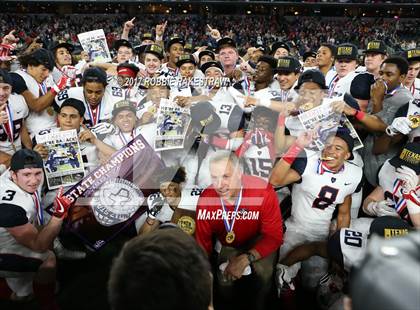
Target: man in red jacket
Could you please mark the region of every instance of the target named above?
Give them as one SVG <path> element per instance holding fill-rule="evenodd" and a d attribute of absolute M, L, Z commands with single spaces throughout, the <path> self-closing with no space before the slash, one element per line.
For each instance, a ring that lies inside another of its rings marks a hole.
<path fill-rule="evenodd" d="M 210 160 L 210 172 L 213 184 L 203 191 L 198 202 L 196 216 L 196 240 L 206 251 L 209 256 L 214 248 L 217 253 L 217 264 L 216 268 L 219 272 L 215 277 L 219 286 L 220 295 L 229 295 L 235 284 L 255 278 L 255 296 L 252 300 L 257 304 L 252 309 L 264 309 L 265 298 L 270 289 L 277 248 L 282 244 L 283 238 L 282 220 L 277 196 L 271 185 L 258 177 L 243 175 L 242 168 L 236 155 L 228 151 L 221 151 L 214 154 Z M 254 277 L 247 277 L 252 273 Z"/>

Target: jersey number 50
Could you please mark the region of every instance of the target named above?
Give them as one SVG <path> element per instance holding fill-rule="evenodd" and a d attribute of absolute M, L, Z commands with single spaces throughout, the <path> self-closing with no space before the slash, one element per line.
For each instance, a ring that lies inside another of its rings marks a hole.
<path fill-rule="evenodd" d="M 323 210 L 332 204 L 334 204 L 339 190 L 335 188 L 328 186 L 323 186 L 320 191 L 318 195 L 318 198 L 315 199 L 312 206 L 314 208 L 322 209 Z"/>

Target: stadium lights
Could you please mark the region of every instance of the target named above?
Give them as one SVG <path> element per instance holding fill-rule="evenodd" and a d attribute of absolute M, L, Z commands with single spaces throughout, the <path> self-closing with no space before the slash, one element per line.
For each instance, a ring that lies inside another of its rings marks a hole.
<path fill-rule="evenodd" d="M 252 12 L 248 10 L 246 13 L 249 14 L 253 13 Z"/>
<path fill-rule="evenodd" d="M 294 15 L 298 15 L 299 13 L 300 12 L 296 11 L 295 10 Z"/>
<path fill-rule="evenodd" d="M 185 10 L 181 11 L 185 14 L 187 13 L 187 10 L 183 9 Z"/>

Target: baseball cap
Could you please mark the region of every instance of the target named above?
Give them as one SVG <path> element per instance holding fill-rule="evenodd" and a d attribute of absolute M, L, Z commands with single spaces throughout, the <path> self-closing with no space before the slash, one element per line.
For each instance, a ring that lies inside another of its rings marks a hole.
<path fill-rule="evenodd" d="M 262 51 L 264 55 L 265 54 L 269 54 L 270 50 L 268 47 L 261 44 L 257 44 L 256 43 L 255 48 Z"/>
<path fill-rule="evenodd" d="M 82 84 L 84 84 L 87 82 L 97 82 L 102 84 L 105 85 L 107 84 L 107 75 L 105 71 L 101 68 L 97 67 L 89 67 L 91 68 L 86 69 L 83 75 L 82 80 Z"/>
<path fill-rule="evenodd" d="M 191 63 L 195 65 L 196 65 L 196 61 L 193 55 L 189 54 L 186 54 L 179 56 L 177 63 L 176 61 L 176 66 L 179 67 L 184 64 L 187 63 Z"/>
<path fill-rule="evenodd" d="M 148 40 L 153 40 L 153 37 L 151 33 L 144 33 L 141 37 L 141 41 Z"/>
<path fill-rule="evenodd" d="M 276 71 L 279 72 L 284 72 L 288 73 L 293 72 L 298 73 L 301 69 L 301 65 L 298 59 L 294 57 L 290 56 L 283 56 L 285 57 L 280 57 L 277 61 L 277 66 Z"/>
<path fill-rule="evenodd" d="M 220 63 L 221 62 L 212 61 L 211 61 L 204 63 L 200 68 L 200 70 L 204 73 L 210 68 L 217 68 L 223 72 L 225 71 Z"/>
<path fill-rule="evenodd" d="M 277 67 L 277 59 L 269 55 L 263 55 L 259 57 L 258 62 L 265 62 L 269 64 L 272 69 L 276 69 Z"/>
<path fill-rule="evenodd" d="M 229 37 L 224 37 L 217 41 L 217 48 L 216 50 L 217 52 L 220 51 L 221 48 L 226 47 L 231 47 L 236 49 L 237 47 L 236 42 L 232 39 Z"/>
<path fill-rule="evenodd" d="M 169 50 L 172 45 L 178 43 L 182 45 L 183 47 L 185 44 L 185 40 L 182 38 L 178 36 L 174 36 L 170 38 L 167 44 L 166 49 Z"/>
<path fill-rule="evenodd" d="M 370 95 L 371 85 L 375 84 L 375 79 L 373 75 L 367 72 L 363 73 L 360 73 L 354 77 L 353 81 L 351 82 L 350 93 L 355 99 L 368 100 L 370 99 Z"/>
<path fill-rule="evenodd" d="M 112 111 L 112 116 L 114 117 L 120 112 L 124 110 L 133 111 L 131 112 L 136 113 L 136 109 L 135 108 L 129 101 L 125 100 L 121 100 L 121 101 L 116 102 Z"/>
<path fill-rule="evenodd" d="M 390 238 L 395 236 L 404 235 L 408 233 L 411 228 L 409 224 L 401 218 L 392 216 L 382 216 L 373 220 L 371 224 L 369 229 L 370 235 L 375 234 L 385 238 Z"/>
<path fill-rule="evenodd" d="M 163 52 L 164 54 L 164 52 L 162 47 L 156 44 L 149 44 L 148 46 L 147 44 L 144 50 L 144 53 L 149 53 L 153 54 L 159 58 L 161 61 L 164 57 Z"/>
<path fill-rule="evenodd" d="M 119 64 L 117 67 L 117 74 L 120 75 L 127 75 L 134 78 L 136 77 L 139 71 L 139 69 L 135 64 L 127 62 L 126 62 Z"/>
<path fill-rule="evenodd" d="M 403 56 L 406 60 L 410 62 L 411 61 L 420 61 L 420 49 L 416 48 L 418 49 L 411 49 L 403 52 Z"/>
<path fill-rule="evenodd" d="M 30 168 L 43 168 L 43 162 L 41 156 L 36 152 L 32 150 L 28 149 L 21 149 L 14 153 L 11 159 L 11 164 L 10 169 L 15 172 L 21 169 Z"/>
<path fill-rule="evenodd" d="M 204 101 L 205 102 L 200 102 L 190 107 L 191 117 L 191 121 L 194 128 L 203 133 L 209 134 L 213 133 L 220 128 L 221 122 L 220 118 L 215 111 L 214 108 L 210 102 Z"/>
<path fill-rule="evenodd" d="M 363 51 L 363 53 L 374 53 L 387 54 L 387 47 L 383 41 L 377 40 L 372 41 L 368 42 L 366 50 Z"/>
<path fill-rule="evenodd" d="M 53 42 L 53 44 L 51 46 L 50 50 L 54 52 L 56 50 L 59 48 L 66 48 L 70 54 L 73 53 L 74 49 L 74 46 L 72 44 L 65 42 L 55 41 L 57 42 Z"/>
<path fill-rule="evenodd" d="M 61 111 L 62 108 L 68 106 L 75 108 L 78 112 L 81 117 L 83 117 L 85 113 L 85 107 L 84 103 L 80 100 L 73 98 L 68 98 L 62 103 L 58 110 L 59 111 Z"/>
<path fill-rule="evenodd" d="M 121 46 L 125 46 L 129 48 L 133 48 L 131 43 L 128 40 L 122 39 L 118 40 L 117 39 L 114 43 L 113 48 L 116 50 L 118 50 Z"/>
<path fill-rule="evenodd" d="M 210 56 L 213 60 L 215 59 L 215 55 L 213 51 L 209 50 L 203 50 L 205 51 L 201 51 L 198 56 L 198 57 L 200 60 L 202 56 L 206 55 Z"/>
<path fill-rule="evenodd" d="M 284 42 L 275 42 L 271 47 L 271 54 L 275 54 L 276 50 L 280 48 L 284 48 L 285 49 L 289 52 L 290 52 L 290 47 Z"/>
<path fill-rule="evenodd" d="M 28 56 L 29 58 L 33 58 L 34 59 L 42 65 L 43 65 L 48 69 L 51 71 L 54 68 L 55 64 L 54 58 L 51 52 L 46 49 L 43 48 L 39 48 L 34 51 L 30 54 Z"/>
<path fill-rule="evenodd" d="M 344 127 L 338 127 L 337 131 L 335 135 L 335 136 L 340 138 L 345 141 L 348 147 L 350 153 L 352 153 L 354 146 L 354 138 L 352 137 L 349 129 Z M 348 159 L 352 159 L 353 155 L 350 155 L 352 156 Z"/>
<path fill-rule="evenodd" d="M 317 53 L 314 51 L 308 51 L 304 53 L 302 57 L 303 57 L 303 61 L 306 61 L 307 58 L 310 57 L 316 58 Z"/>
<path fill-rule="evenodd" d="M 184 51 L 189 53 L 192 52 L 193 48 L 193 45 L 190 43 L 186 43 L 184 46 Z"/>
<path fill-rule="evenodd" d="M 137 55 L 138 54 L 144 53 L 146 47 L 152 43 L 147 43 L 149 44 L 143 44 L 134 46 L 133 48 Z"/>
<path fill-rule="evenodd" d="M 0 83 L 3 83 L 8 84 L 12 86 L 13 86 L 13 82 L 11 77 L 7 71 L 3 69 L 0 69 Z"/>
<path fill-rule="evenodd" d="M 304 71 L 299 77 L 297 87 L 296 85 L 295 89 L 299 89 L 303 83 L 308 82 L 312 82 L 318 84 L 321 88 L 322 89 L 328 89 L 328 88 L 325 83 L 325 78 L 321 71 L 320 71 L 316 69 L 311 69 Z"/>
<path fill-rule="evenodd" d="M 337 48 L 336 60 L 337 59 L 344 59 L 357 60 L 358 58 L 358 49 L 354 44 L 348 43 L 343 43 L 345 44 L 340 44 Z"/>
<path fill-rule="evenodd" d="M 416 142 L 411 142 L 406 144 L 399 154 L 391 159 L 390 159 L 389 163 L 396 168 L 398 168 L 402 166 L 406 166 L 414 170 L 418 176 L 420 173 L 420 143 Z"/>

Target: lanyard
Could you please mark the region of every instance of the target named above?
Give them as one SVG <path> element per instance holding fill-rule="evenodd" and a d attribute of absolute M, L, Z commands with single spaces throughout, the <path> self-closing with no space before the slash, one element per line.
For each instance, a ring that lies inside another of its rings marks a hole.
<path fill-rule="evenodd" d="M 37 219 L 38 223 L 40 226 L 44 224 L 43 212 L 40 201 L 38 192 L 36 190 L 32 195 L 32 197 L 34 201 L 37 215 Z"/>
<path fill-rule="evenodd" d="M 14 140 L 14 131 L 12 114 L 8 105 L 8 103 L 5 108 L 8 116 L 8 120 L 6 124 L 2 124 L 3 127 L 8 137 L 9 141 L 13 144 Z"/>
<path fill-rule="evenodd" d="M 329 86 L 328 97 L 331 97 L 333 95 L 334 91 L 335 88 L 340 78 L 339 77 L 337 73 L 331 82 L 330 82 Z"/>
<path fill-rule="evenodd" d="M 223 199 L 220 199 L 223 210 L 223 219 L 226 230 L 228 233 L 233 231 L 234 225 L 235 224 L 237 211 L 241 202 L 242 196 L 242 188 L 241 186 L 240 192 L 237 198 L 235 203 L 235 207 L 232 221 L 229 224 L 229 218 L 228 220 L 226 208 L 224 204 Z"/>

